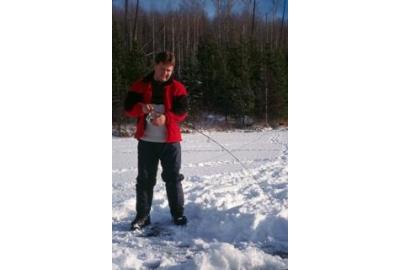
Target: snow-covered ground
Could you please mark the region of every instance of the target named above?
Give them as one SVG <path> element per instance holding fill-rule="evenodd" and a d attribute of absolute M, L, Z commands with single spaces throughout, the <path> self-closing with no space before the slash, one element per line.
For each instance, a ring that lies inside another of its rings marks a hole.
<path fill-rule="evenodd" d="M 137 140 L 130 138 L 113 138 L 113 178 L 112 247 L 113 269 L 264 269 L 288 269 L 288 156 L 287 129 L 254 132 L 205 132 L 210 136 L 222 144 L 241 160 L 246 169 L 225 151 L 220 147 L 199 133 L 183 134 L 182 151 L 182 172 L 185 176 L 183 183 L 185 198 L 185 213 L 189 222 L 186 227 L 172 226 L 164 184 L 160 176 L 161 168 L 159 168 L 151 215 L 152 222 L 163 228 L 159 236 L 143 237 L 144 232 L 129 232 L 129 226 L 135 215 L 135 186 L 137 170 Z"/>

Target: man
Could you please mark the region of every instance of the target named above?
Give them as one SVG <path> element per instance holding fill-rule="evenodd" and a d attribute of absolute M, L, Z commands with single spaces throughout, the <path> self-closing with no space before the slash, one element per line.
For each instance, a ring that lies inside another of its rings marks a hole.
<path fill-rule="evenodd" d="M 128 116 L 137 118 L 137 123 L 135 136 L 138 141 L 138 173 L 136 187 L 136 217 L 130 226 L 132 230 L 141 229 L 151 223 L 150 216 L 153 194 L 153 189 L 156 183 L 157 170 L 159 161 L 161 161 L 162 171 L 162 178 L 166 185 L 167 196 L 173 221 L 177 225 L 187 225 L 187 220 L 184 214 L 184 196 L 181 182 L 185 177 L 180 173 L 181 163 L 181 135 L 179 123 L 183 121 L 187 115 L 188 106 L 187 91 L 182 84 L 171 77 L 175 64 L 175 56 L 170 52 L 161 52 L 155 56 L 154 71 L 143 79 L 133 83 L 125 101 L 125 111 Z"/>

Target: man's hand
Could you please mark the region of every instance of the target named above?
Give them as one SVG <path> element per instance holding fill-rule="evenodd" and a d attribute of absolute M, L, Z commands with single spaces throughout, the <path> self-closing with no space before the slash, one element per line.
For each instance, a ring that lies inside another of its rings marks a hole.
<path fill-rule="evenodd" d="M 154 117 L 153 116 L 152 124 L 156 126 L 166 125 L 165 124 L 166 118 L 164 114 L 160 114 L 156 113 Z"/>
<path fill-rule="evenodd" d="M 153 106 L 150 104 L 146 104 L 142 103 L 142 110 L 144 114 L 148 114 L 149 113 L 153 110 Z"/>

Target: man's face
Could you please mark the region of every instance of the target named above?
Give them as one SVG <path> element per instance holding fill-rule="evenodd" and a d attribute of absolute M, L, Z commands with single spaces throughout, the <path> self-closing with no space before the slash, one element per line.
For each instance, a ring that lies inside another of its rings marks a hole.
<path fill-rule="evenodd" d="M 171 76 L 174 68 L 174 66 L 168 63 L 164 63 L 160 62 L 161 63 L 156 64 L 154 70 L 155 70 L 154 77 L 155 80 L 163 82 L 167 81 Z"/>

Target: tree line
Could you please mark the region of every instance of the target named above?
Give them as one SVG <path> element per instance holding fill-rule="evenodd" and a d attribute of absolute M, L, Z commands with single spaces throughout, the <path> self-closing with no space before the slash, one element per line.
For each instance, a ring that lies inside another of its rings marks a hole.
<path fill-rule="evenodd" d="M 200 117 L 203 112 L 220 114 L 226 118 L 241 119 L 246 115 L 256 119 L 263 119 L 269 122 L 278 121 L 287 121 L 288 113 L 288 50 L 287 41 L 288 25 L 284 14 L 277 14 L 278 7 L 286 5 L 286 0 L 272 0 L 272 9 L 263 11 L 257 9 L 260 0 L 241 0 L 242 10 L 238 12 L 234 10 L 235 0 L 213 0 L 216 12 L 212 18 L 208 17 L 203 0 L 182 0 L 178 9 L 164 12 L 143 10 L 140 6 L 140 1 L 129 2 L 125 0 L 122 7 L 113 6 L 112 27 L 112 48 L 113 52 L 112 71 L 112 102 L 113 124 L 121 125 L 128 122 L 123 113 L 123 104 L 129 85 L 152 70 L 154 58 L 157 52 L 168 50 L 174 52 L 177 62 L 174 76 L 187 87 L 190 99 L 190 118 L 193 122 Z"/>

